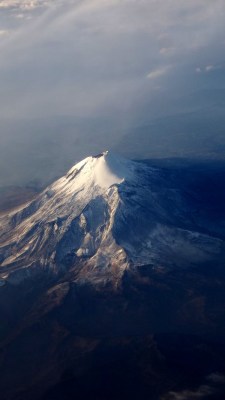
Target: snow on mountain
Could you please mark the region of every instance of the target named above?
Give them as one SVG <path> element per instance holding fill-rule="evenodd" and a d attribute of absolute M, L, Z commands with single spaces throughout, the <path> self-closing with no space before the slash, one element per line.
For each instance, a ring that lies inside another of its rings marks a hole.
<path fill-rule="evenodd" d="M 48 187 L 34 200 L 22 207 L 0 217 L 0 278 L 16 283 L 42 268 L 53 271 L 76 267 L 80 279 L 102 280 L 113 279 L 118 282 L 126 269 L 145 264 L 151 264 L 155 267 L 163 265 L 169 266 L 178 264 L 187 265 L 187 251 L 189 255 L 188 263 L 203 262 L 209 258 L 219 255 L 223 246 L 222 241 L 197 232 L 193 232 L 191 219 L 181 194 L 167 183 L 160 170 L 153 169 L 143 163 L 127 160 L 110 152 L 105 152 L 94 157 L 88 157 L 71 168 L 67 174 Z"/>
<path fill-rule="evenodd" d="M 95 263 L 105 262 L 105 258 L 125 259 L 126 257 L 122 249 L 117 246 L 111 233 L 114 220 L 114 215 L 119 204 L 118 185 L 127 180 L 135 180 L 135 170 L 138 166 L 133 162 L 114 155 L 107 151 L 95 157 L 89 157 L 78 163 L 63 177 L 51 185 L 33 201 L 24 207 L 1 218 L 1 243 L 0 251 L 3 269 L 14 270 L 19 266 L 30 266 L 37 261 L 43 265 L 58 263 L 62 263 L 67 255 L 72 258 L 94 257 Z M 101 251 L 99 248 L 101 243 Z"/>
<path fill-rule="evenodd" d="M 95 157 L 89 157 L 85 159 L 76 165 L 68 172 L 67 176 L 75 176 L 77 172 L 83 169 L 83 173 L 80 177 L 80 183 L 87 185 L 87 180 L 92 183 L 95 187 L 96 185 L 104 189 L 109 187 L 115 184 L 119 184 L 126 180 L 131 180 L 134 176 L 133 172 L 135 169 L 135 163 L 131 161 L 125 159 L 116 155 L 111 152 L 107 151 Z M 76 181 L 76 186 L 78 183 Z"/>

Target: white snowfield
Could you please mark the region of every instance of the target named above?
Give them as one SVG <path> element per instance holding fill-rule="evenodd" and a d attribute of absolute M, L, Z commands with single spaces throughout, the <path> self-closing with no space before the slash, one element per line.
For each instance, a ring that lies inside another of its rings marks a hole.
<path fill-rule="evenodd" d="M 186 223 L 180 194 L 172 189 L 164 189 L 167 185 L 160 171 L 152 168 L 145 164 L 128 160 L 107 151 L 94 157 L 88 157 L 71 168 L 67 174 L 45 189 L 36 199 L 21 207 L 0 217 L 0 288 L 5 280 L 17 284 L 39 268 L 57 269 L 63 266 L 73 267 L 81 263 L 84 267 L 86 279 L 90 274 L 92 280 L 102 280 L 113 275 L 115 280 L 119 280 L 126 268 L 147 264 L 161 265 L 179 262 L 185 266 L 187 250 L 189 255 L 188 261 L 199 262 L 220 253 L 223 244 L 220 240 L 182 228 L 181 225 Z"/>
<path fill-rule="evenodd" d="M 76 165 L 71 169 L 67 175 L 71 173 L 72 174 L 76 171 L 80 171 L 82 168 L 82 174 L 79 178 L 79 181 L 76 181 L 76 185 L 86 184 L 92 182 L 92 185 L 97 185 L 103 189 L 108 188 L 113 185 L 122 183 L 125 180 L 130 180 L 134 177 L 135 163 L 126 159 L 116 155 L 108 151 L 106 151 L 96 157 L 88 157 Z"/>

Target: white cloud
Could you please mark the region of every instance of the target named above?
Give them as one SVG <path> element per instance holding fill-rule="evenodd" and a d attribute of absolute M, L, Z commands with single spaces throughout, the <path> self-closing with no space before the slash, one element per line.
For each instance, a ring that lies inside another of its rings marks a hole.
<path fill-rule="evenodd" d="M 168 56 L 172 55 L 175 51 L 176 49 L 173 47 L 164 47 L 160 49 L 159 53 L 164 56 Z"/>
<path fill-rule="evenodd" d="M 44 0 L 4 0 L 0 1 L 0 8 L 5 9 L 12 9 L 10 8 L 17 9 L 15 8 L 27 10 L 32 10 L 40 6 L 49 4 Z"/>
<path fill-rule="evenodd" d="M 153 80 L 157 79 L 167 74 L 171 67 L 172 66 L 164 66 L 166 67 L 161 67 L 152 71 L 149 72 L 147 76 L 148 79 Z"/>
<path fill-rule="evenodd" d="M 205 95 L 201 90 L 218 88 L 217 73 L 206 73 L 205 66 L 211 64 L 225 66 L 225 13 L 224 0 L 70 0 L 0 0 L 0 26 L 3 33 L 0 42 L 0 75 L 1 85 L 0 108 L 0 141 L 5 133 L 4 119 L 10 121 L 10 132 L 20 135 L 23 130 L 17 119 L 36 122 L 28 122 L 31 141 L 33 137 L 40 135 L 44 146 L 44 138 L 58 134 L 57 122 L 68 118 L 74 121 L 93 121 L 93 136 L 100 128 L 105 134 L 116 127 L 117 138 L 140 124 L 148 124 L 153 118 L 198 111 L 215 98 L 216 90 L 212 91 L 212 96 Z M 204 73 L 204 79 L 197 79 L 196 66 Z M 0 149 L 0 161 L 4 155 L 7 164 L 7 156 L 1 144 Z M 225 86 L 225 81 L 221 75 L 219 84 L 221 88 Z M 76 128 L 71 123 L 71 128 L 77 136 Z M 39 126 L 38 133 L 34 134 L 36 125 Z M 80 140 L 83 134 L 79 130 Z M 46 129 L 44 120 L 48 121 Z M 102 144 L 105 139 L 102 133 Z M 111 143 L 117 140 L 113 137 Z"/>
<path fill-rule="evenodd" d="M 205 71 L 208 72 L 209 72 L 220 69 L 222 67 L 215 65 L 208 65 L 205 67 Z"/>
<path fill-rule="evenodd" d="M 1 58 L 0 63 L 0 77 L 3 84 L 1 90 L 5 93 L 0 100 L 0 116 L 11 115 L 16 110 L 24 116 L 43 113 L 52 115 L 62 113 L 84 114 L 90 110 L 101 116 L 105 111 L 106 105 L 113 110 L 119 109 L 123 106 L 134 110 L 138 114 L 138 108 L 143 109 L 142 104 L 153 103 L 155 93 L 151 93 L 144 77 L 158 85 L 162 79 L 168 89 L 168 96 L 172 107 L 171 98 L 176 95 L 183 96 L 196 89 L 196 81 L 190 77 L 190 72 L 211 72 L 205 70 L 208 60 L 214 60 L 214 65 L 224 65 L 224 36 L 221 32 L 225 34 L 224 21 L 225 11 L 221 0 L 214 0 L 213 4 L 208 0 L 156 0 L 44 0 L 1 0 L 0 23 L 3 31 L 15 32 L 0 41 Z M 152 69 L 146 74 L 150 65 Z"/>
<path fill-rule="evenodd" d="M 3 36 L 5 36 L 9 34 L 9 30 L 0 30 L 0 37 Z"/>
<path fill-rule="evenodd" d="M 198 73 L 205 73 L 203 72 L 208 73 L 213 71 L 220 70 L 222 68 L 221 65 L 207 65 L 203 67 L 198 67 L 194 70 Z"/>

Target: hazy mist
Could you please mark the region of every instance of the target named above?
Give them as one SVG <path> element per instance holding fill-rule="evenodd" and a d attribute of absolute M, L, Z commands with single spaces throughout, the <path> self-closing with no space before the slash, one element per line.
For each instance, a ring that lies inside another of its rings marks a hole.
<path fill-rule="evenodd" d="M 40 184 L 47 182 L 62 173 L 77 161 L 87 155 L 109 148 L 133 158 L 164 157 L 183 157 L 220 158 L 225 156 L 225 118 L 224 114 L 225 98 L 225 0 L 156 0 L 82 0 L 53 1 L 4 0 L 0 2 L 0 79 L 1 85 L 0 108 L 0 186 L 36 182 Z"/>

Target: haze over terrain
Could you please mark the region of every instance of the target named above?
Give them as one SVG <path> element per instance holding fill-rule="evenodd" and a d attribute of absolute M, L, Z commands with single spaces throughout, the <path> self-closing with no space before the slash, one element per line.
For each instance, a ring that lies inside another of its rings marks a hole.
<path fill-rule="evenodd" d="M 0 188 L 11 185 L 35 184 L 43 186 L 62 174 L 76 162 L 87 156 L 109 148 L 131 158 L 172 158 L 223 159 L 225 154 L 224 110 L 225 100 L 225 0 L 157 0 L 120 0 L 66 0 L 1 0 L 0 5 L 0 79 L 1 85 L 0 108 Z"/>

